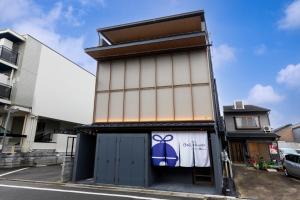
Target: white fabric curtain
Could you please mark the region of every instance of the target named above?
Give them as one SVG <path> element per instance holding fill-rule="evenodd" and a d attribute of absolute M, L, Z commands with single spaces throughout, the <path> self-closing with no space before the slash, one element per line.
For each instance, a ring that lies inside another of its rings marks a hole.
<path fill-rule="evenodd" d="M 207 132 L 202 132 L 196 131 L 198 132 L 152 132 L 152 162 L 154 166 L 185 167 L 210 167 L 210 160 L 209 153 Z"/>
<path fill-rule="evenodd" d="M 193 167 L 194 165 L 194 161 L 193 144 L 193 134 L 189 133 L 177 133 L 176 136 L 178 139 L 180 143 L 180 166 L 183 167 Z"/>
<path fill-rule="evenodd" d="M 209 151 L 208 144 L 208 140 L 207 133 L 205 132 L 200 132 L 196 134 L 193 134 L 194 142 L 194 158 L 195 166 L 198 167 L 209 167 L 210 165 Z"/>

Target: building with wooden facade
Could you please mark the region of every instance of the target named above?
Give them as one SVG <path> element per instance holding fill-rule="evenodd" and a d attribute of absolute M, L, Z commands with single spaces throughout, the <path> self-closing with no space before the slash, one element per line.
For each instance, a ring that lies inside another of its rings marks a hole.
<path fill-rule="evenodd" d="M 272 129 L 270 126 L 269 114 L 270 110 L 268 109 L 253 105 L 246 105 L 241 101 L 237 101 L 232 105 L 223 107 L 224 114 L 224 118 L 226 129 L 226 137 L 228 142 L 229 154 L 232 161 L 236 163 L 245 163 L 254 161 L 258 161 L 261 159 L 268 161 L 278 159 L 277 135 L 273 133 Z"/>

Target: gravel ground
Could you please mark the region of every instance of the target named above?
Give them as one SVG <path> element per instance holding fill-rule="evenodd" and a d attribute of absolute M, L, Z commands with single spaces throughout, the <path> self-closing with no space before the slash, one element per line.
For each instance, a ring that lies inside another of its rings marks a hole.
<path fill-rule="evenodd" d="M 266 200 L 300 200 L 300 180 L 295 178 L 286 177 L 283 172 L 270 172 L 257 170 L 253 168 L 248 168 L 244 166 L 234 166 L 234 172 L 235 176 L 234 178 L 237 190 L 241 198 L 257 199 Z"/>

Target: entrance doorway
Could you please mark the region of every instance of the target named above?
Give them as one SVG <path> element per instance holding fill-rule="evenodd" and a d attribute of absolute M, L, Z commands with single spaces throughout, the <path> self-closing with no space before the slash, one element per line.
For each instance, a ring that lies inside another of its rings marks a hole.
<path fill-rule="evenodd" d="M 244 144 L 241 142 L 230 142 L 230 153 L 232 161 L 236 163 L 243 163 L 244 161 Z"/>
<path fill-rule="evenodd" d="M 254 142 L 248 142 L 248 149 L 250 158 L 253 160 L 259 161 L 260 157 L 261 158 L 266 161 L 268 161 L 270 160 L 269 143 L 258 142 L 252 141 Z"/>
<path fill-rule="evenodd" d="M 16 134 L 21 135 L 23 130 L 24 123 L 25 117 L 23 116 L 15 116 L 14 118 L 13 116 L 12 123 L 11 132 L 12 134 Z"/>

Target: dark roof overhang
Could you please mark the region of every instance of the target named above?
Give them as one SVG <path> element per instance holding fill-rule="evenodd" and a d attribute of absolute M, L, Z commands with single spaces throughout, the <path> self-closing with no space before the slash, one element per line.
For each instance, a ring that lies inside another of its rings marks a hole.
<path fill-rule="evenodd" d="M 101 122 L 102 123 L 96 123 L 89 125 L 85 125 L 76 127 L 77 131 L 81 132 L 82 133 L 88 133 L 111 132 L 124 132 L 128 131 L 135 132 L 140 132 L 163 131 L 171 131 L 182 130 L 189 131 L 196 130 L 200 131 L 201 130 L 211 132 L 215 132 L 214 127 L 216 126 L 215 125 L 214 121 L 182 121 L 180 122 L 118 122 L 108 123 L 110 122 L 105 123 Z"/>
<path fill-rule="evenodd" d="M 202 10 L 197 11 L 185 13 L 163 17 L 146 20 L 130 23 L 113 26 L 102 28 L 96 30 L 103 35 L 111 44 L 116 44 L 127 43 L 135 41 L 149 40 L 159 38 L 190 33 L 197 32 L 205 30 L 205 25 L 200 23 L 205 21 L 204 16 L 204 11 Z"/>
<path fill-rule="evenodd" d="M 0 30 L 0 38 L 5 38 L 13 42 L 24 42 L 25 40 L 26 39 L 22 36 L 10 30 L 11 29 L 7 29 L 5 30 Z"/>
<path fill-rule="evenodd" d="M 274 139 L 279 138 L 279 136 L 271 132 L 272 133 L 258 132 L 240 132 L 227 132 L 226 135 L 227 138 L 232 139 Z"/>
<path fill-rule="evenodd" d="M 158 53 L 168 52 L 176 50 L 184 49 L 203 48 L 209 45 L 207 41 L 205 32 L 194 33 L 188 34 L 169 37 L 150 40 L 115 45 L 94 47 L 85 49 L 86 53 L 92 57 L 97 60 L 101 60 L 114 59 L 122 57 L 137 56 Z"/>
<path fill-rule="evenodd" d="M 251 113 L 249 112 L 256 113 L 263 113 L 261 112 L 265 113 L 270 111 L 270 109 L 265 108 L 257 106 L 251 105 L 245 105 L 245 108 L 243 109 L 235 109 L 234 106 L 223 106 L 223 112 L 226 113 Z"/>

